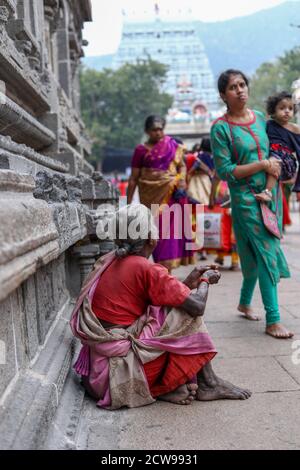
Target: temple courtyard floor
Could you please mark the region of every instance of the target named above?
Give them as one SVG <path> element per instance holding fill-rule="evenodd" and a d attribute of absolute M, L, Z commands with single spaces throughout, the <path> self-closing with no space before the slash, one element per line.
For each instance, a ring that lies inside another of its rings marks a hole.
<path fill-rule="evenodd" d="M 293 277 L 282 281 L 279 286 L 279 300 L 283 323 L 296 333 L 292 340 L 275 340 L 264 333 L 265 321 L 253 322 L 243 319 L 236 310 L 241 282 L 241 272 L 232 272 L 228 269 L 230 259 L 226 260 L 219 285 L 211 287 L 204 319 L 218 351 L 213 366 L 218 375 L 241 387 L 249 388 L 253 393 L 249 400 L 235 401 L 194 402 L 189 406 L 182 406 L 161 402 L 142 408 L 110 412 L 97 408 L 93 400 L 86 397 L 77 377 L 70 375 L 47 445 L 48 449 L 134 450 L 140 449 L 144 450 L 261 449 L 300 449 L 300 256 L 300 213 L 293 213 L 293 226 L 288 228 L 282 243 Z M 264 313 L 258 289 L 255 294 L 254 307 L 264 320 Z M 192 267 L 179 269 L 174 273 L 182 280 L 189 272 Z M 210 257 L 211 263 L 215 257 Z"/>

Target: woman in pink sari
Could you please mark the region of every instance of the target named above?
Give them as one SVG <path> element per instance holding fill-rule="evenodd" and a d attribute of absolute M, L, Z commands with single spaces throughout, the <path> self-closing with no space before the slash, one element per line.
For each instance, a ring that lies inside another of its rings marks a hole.
<path fill-rule="evenodd" d="M 192 241 L 192 230 L 191 213 L 190 220 L 187 207 L 188 201 L 185 191 L 186 187 L 186 168 L 183 158 L 185 149 L 171 137 L 164 135 L 165 120 L 158 116 L 149 116 L 145 123 L 145 131 L 149 138 L 147 142 L 136 147 L 132 161 L 132 171 L 128 186 L 128 204 L 131 204 L 136 186 L 139 191 L 140 202 L 150 209 L 153 204 L 159 205 L 159 240 L 153 254 L 154 261 L 163 265 L 170 271 L 182 265 L 195 264 L 194 252 L 187 247 L 187 243 Z M 167 212 L 171 206 L 175 209 L 170 215 L 170 222 L 168 236 L 164 235 L 162 220 L 163 214 Z M 184 227 L 184 220 L 186 220 L 186 231 L 178 236 L 174 235 L 180 223 Z M 185 238 L 188 230 L 187 224 L 190 224 L 191 235 L 189 239 Z M 183 210 L 186 205 L 186 212 Z"/>
<path fill-rule="evenodd" d="M 75 366 L 76 372 L 82 376 L 83 384 L 90 395 L 97 399 L 98 406 L 112 410 L 126 406 L 130 408 L 153 403 L 157 398 L 186 406 L 194 400 L 237 399 L 248 399 L 251 393 L 223 381 L 214 375 L 210 362 L 217 353 L 202 319 L 210 285 L 218 282 L 221 274 L 212 267 L 196 268 L 183 283 L 171 276 L 165 267 L 147 261 L 156 245 L 156 229 L 150 211 L 144 206 L 139 204 L 125 207 L 117 213 L 115 228 L 115 240 L 118 247 L 116 251 L 105 256 L 96 263 L 94 271 L 89 275 L 83 287 L 71 319 L 71 327 L 74 335 L 81 340 L 83 346 Z M 124 227 L 128 237 L 121 239 L 120 233 L 124 234 Z M 138 233 L 134 233 L 133 227 L 138 227 Z M 197 288 L 196 294 L 190 291 Z"/>

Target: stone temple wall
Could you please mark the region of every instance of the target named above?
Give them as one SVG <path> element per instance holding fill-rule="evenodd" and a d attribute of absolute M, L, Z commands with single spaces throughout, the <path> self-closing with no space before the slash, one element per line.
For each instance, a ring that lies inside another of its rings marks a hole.
<path fill-rule="evenodd" d="M 116 207 L 117 197 L 115 189 L 89 165 L 86 159 L 90 152 L 90 142 L 86 136 L 80 116 L 79 68 L 84 42 L 82 34 L 84 22 L 92 20 L 90 0 L 0 0 L 0 449 L 31 449 L 42 448 L 72 362 L 75 344 L 69 326 L 70 314 L 83 280 L 97 258 L 113 248 L 110 242 L 99 240 L 96 235 L 96 225 L 100 217 L 107 217 L 104 202 Z"/>

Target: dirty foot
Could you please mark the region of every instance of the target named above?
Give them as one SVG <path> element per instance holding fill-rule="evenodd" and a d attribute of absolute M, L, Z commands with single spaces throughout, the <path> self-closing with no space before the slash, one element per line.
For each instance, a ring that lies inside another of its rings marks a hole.
<path fill-rule="evenodd" d="M 266 334 L 267 334 L 274 337 L 278 339 L 288 339 L 293 337 L 294 335 L 294 333 L 293 333 L 288 330 L 280 323 L 276 323 L 266 327 Z"/>
<path fill-rule="evenodd" d="M 252 321 L 257 321 L 261 320 L 261 317 L 253 313 L 253 309 L 249 306 L 239 305 L 238 307 L 238 311 L 244 314 L 245 318 Z"/>
<path fill-rule="evenodd" d="M 198 387 L 196 384 L 188 383 L 190 384 L 185 384 L 179 387 L 174 391 L 164 395 L 158 397 L 158 399 L 169 402 L 182 405 L 189 405 L 195 400 Z"/>
<path fill-rule="evenodd" d="M 251 395 L 250 391 L 236 386 L 220 378 L 215 374 L 213 370 L 210 362 L 204 366 L 198 374 L 197 377 L 198 389 L 196 393 L 196 400 L 203 401 L 207 401 L 223 399 L 232 399 L 236 400 L 238 399 L 243 400 L 248 399 Z"/>
<path fill-rule="evenodd" d="M 196 400 L 203 401 L 209 401 L 222 399 L 243 400 L 250 398 L 251 394 L 252 394 L 250 390 L 240 388 L 228 382 L 218 378 L 216 384 L 211 384 L 203 382 L 198 382 L 198 389 L 196 393 Z"/>

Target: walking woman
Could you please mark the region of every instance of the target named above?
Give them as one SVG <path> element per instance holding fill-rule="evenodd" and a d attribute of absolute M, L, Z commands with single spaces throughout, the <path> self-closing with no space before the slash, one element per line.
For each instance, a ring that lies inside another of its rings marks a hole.
<path fill-rule="evenodd" d="M 151 115 L 145 121 L 145 131 L 149 138 L 147 142 L 136 147 L 132 161 L 132 171 L 128 186 L 128 204 L 131 204 L 136 187 L 139 191 L 140 202 L 148 208 L 155 204 L 167 211 L 171 205 L 175 211 L 170 213 L 170 226 L 167 231 L 167 236 L 164 236 L 161 223 L 163 210 L 160 210 L 159 221 L 159 234 L 160 238 L 156 248 L 153 253 L 154 261 L 167 267 L 169 271 L 182 265 L 194 264 L 194 253 L 187 248 L 187 242 L 192 241 L 192 233 L 190 241 L 186 238 L 188 219 L 188 213 L 184 211 L 184 207 L 188 202 L 186 191 L 186 169 L 184 161 L 184 148 L 173 139 L 164 134 L 165 120 L 158 116 Z M 179 218 L 186 231 L 178 236 L 173 235 L 177 229 Z M 184 226 L 184 216 L 186 221 Z"/>
<path fill-rule="evenodd" d="M 188 188 L 187 192 L 189 196 L 207 206 L 209 205 L 212 183 L 212 179 L 214 175 L 214 166 L 213 159 L 211 155 L 211 146 L 210 139 L 204 138 L 201 143 L 200 152 L 188 157 L 186 163 L 188 172 L 187 175 Z"/>
<path fill-rule="evenodd" d="M 255 286 L 258 278 L 263 302 L 266 313 L 266 333 L 276 338 L 289 338 L 294 335 L 281 324 L 277 293 L 277 284 L 281 277 L 286 278 L 290 277 L 288 266 L 280 245 L 279 239 L 269 232 L 264 224 L 259 203 L 254 196 L 265 188 L 267 173 L 278 178 L 280 173 L 280 164 L 273 158 L 269 158 L 269 143 L 266 131 L 266 121 L 260 112 L 250 110 L 247 106 L 249 86 L 247 77 L 241 71 L 230 69 L 220 75 L 218 82 L 218 88 L 221 97 L 227 106 L 227 113 L 213 124 L 211 132 L 211 139 L 216 171 L 221 179 L 227 181 L 230 189 L 234 230 L 241 262 L 243 277 L 243 282 L 238 310 L 249 320 L 260 320 L 251 307 L 252 298 Z M 274 187 L 273 192 L 273 201 L 269 206 L 275 213 L 278 193 L 278 222 L 280 226 L 282 208 L 281 193 Z"/>

